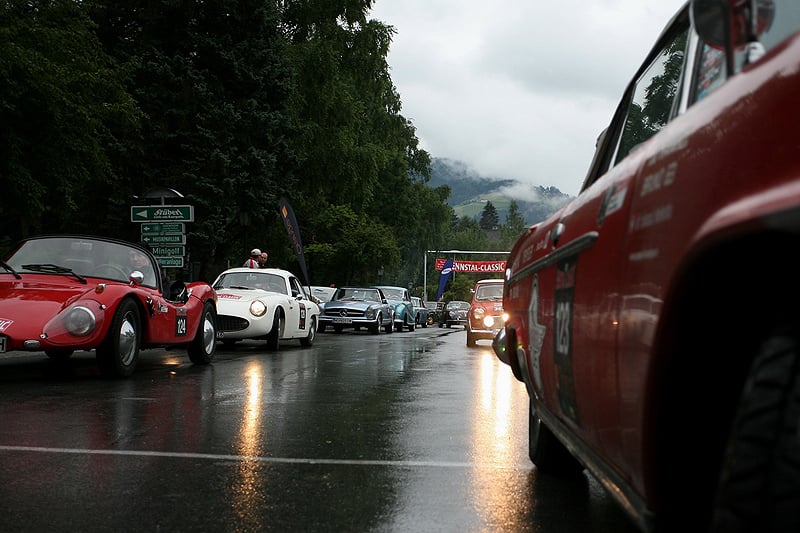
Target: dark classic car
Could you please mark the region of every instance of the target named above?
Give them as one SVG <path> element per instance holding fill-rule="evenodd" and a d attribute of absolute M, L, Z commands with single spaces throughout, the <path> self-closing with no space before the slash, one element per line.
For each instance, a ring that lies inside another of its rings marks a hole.
<path fill-rule="evenodd" d="M 445 327 L 449 328 L 455 325 L 461 325 L 466 327 L 467 321 L 467 314 L 470 307 L 470 303 L 465 301 L 453 300 L 446 303 L 439 316 L 439 327 Z"/>
<path fill-rule="evenodd" d="M 691 0 L 669 22 L 632 76 L 600 140 L 578 195 L 556 213 L 523 232 L 508 257 L 503 304 L 510 318 L 494 343 L 496 354 L 526 386 L 529 397 L 529 455 L 540 472 L 568 476 L 590 472 L 644 532 L 674 531 L 787 533 L 800 531 L 800 314 L 798 310 L 797 251 L 800 221 L 800 3 L 796 0 Z"/>
<path fill-rule="evenodd" d="M 387 334 L 393 332 L 394 316 L 393 308 L 388 302 L 381 289 L 373 287 L 342 287 L 337 289 L 332 299 L 326 303 L 319 316 L 319 331 L 324 332 L 328 326 L 332 327 L 335 333 L 339 333 L 346 328 L 353 328 L 357 330 L 364 327 L 373 333 L 380 333 L 382 328 Z"/>
<path fill-rule="evenodd" d="M 77 350 L 95 350 L 98 364 L 103 374 L 112 377 L 131 376 L 137 365 L 140 349 L 159 347 L 185 347 L 192 363 L 209 364 L 215 355 L 216 319 L 216 295 L 211 286 L 204 282 L 183 283 L 178 281 L 165 288 L 155 257 L 145 248 L 120 240 L 78 235 L 56 235 L 29 238 L 19 243 L 6 259 L 0 262 L 0 351 L 42 351 L 50 358 L 67 359 Z"/>

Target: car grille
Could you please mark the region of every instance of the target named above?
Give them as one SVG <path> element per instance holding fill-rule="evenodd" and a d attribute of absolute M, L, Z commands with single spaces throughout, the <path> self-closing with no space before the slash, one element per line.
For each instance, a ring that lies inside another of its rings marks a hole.
<path fill-rule="evenodd" d="M 347 317 L 354 318 L 365 317 L 365 312 L 351 309 L 339 308 L 328 309 L 326 306 L 323 313 L 324 316 L 333 318 L 338 317 Z"/>
<path fill-rule="evenodd" d="M 217 327 L 219 331 L 240 331 L 246 329 L 249 325 L 249 321 L 243 318 L 229 315 L 217 315 Z"/>

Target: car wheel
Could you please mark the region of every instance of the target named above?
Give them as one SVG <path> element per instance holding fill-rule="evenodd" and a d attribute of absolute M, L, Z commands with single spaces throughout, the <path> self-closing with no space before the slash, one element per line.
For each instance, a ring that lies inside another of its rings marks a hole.
<path fill-rule="evenodd" d="M 50 349 L 46 350 L 45 349 L 45 353 L 50 359 L 57 360 L 61 361 L 66 360 L 70 358 L 74 352 L 74 350 L 60 349 Z"/>
<path fill-rule="evenodd" d="M 280 309 L 276 309 L 274 318 L 271 330 L 267 337 L 266 345 L 268 350 L 275 351 L 279 350 L 279 341 L 283 333 L 283 318 Z"/>
<path fill-rule="evenodd" d="M 573 457 L 567 449 L 541 420 L 536 413 L 531 402 L 529 404 L 529 456 L 531 460 L 541 472 L 560 476 L 571 477 L 579 475 L 583 469 L 582 465 Z"/>
<path fill-rule="evenodd" d="M 392 333 L 393 331 L 393 324 L 394 323 L 390 322 L 388 324 L 384 326 L 384 331 L 387 333 Z"/>
<path fill-rule="evenodd" d="M 216 316 L 214 304 L 208 301 L 204 306 L 202 315 L 198 330 L 194 338 L 188 347 L 188 355 L 191 362 L 195 364 L 209 364 L 213 359 L 215 355 L 216 345 Z"/>
<path fill-rule="evenodd" d="M 379 334 L 381 326 L 380 325 L 382 321 L 382 314 L 381 316 L 380 312 L 376 318 L 375 324 L 371 325 L 370 324 L 369 331 L 373 334 Z"/>
<path fill-rule="evenodd" d="M 412 321 L 406 324 L 408 330 L 413 332 L 414 330 L 415 332 L 416 325 L 414 321 Z"/>
<path fill-rule="evenodd" d="M 401 322 L 399 323 L 395 323 L 394 327 L 396 332 L 402 332 L 403 328 L 403 323 Z"/>
<path fill-rule="evenodd" d="M 711 532 L 752 531 L 789 532 L 800 531 L 800 473 L 797 468 L 800 463 L 800 342 L 792 335 L 775 334 L 763 344 L 752 365 L 743 390 L 728 441 L 718 488 Z"/>
<path fill-rule="evenodd" d="M 96 351 L 96 357 L 102 373 L 109 377 L 128 377 L 133 373 L 138 362 L 140 343 L 140 317 L 136 303 L 130 299 L 124 299 L 118 307 L 106 337 Z"/>
<path fill-rule="evenodd" d="M 312 317 L 309 325 L 309 329 L 308 333 L 306 337 L 299 339 L 302 346 L 308 347 L 312 346 L 314 341 L 317 328 L 316 323 L 316 318 Z"/>

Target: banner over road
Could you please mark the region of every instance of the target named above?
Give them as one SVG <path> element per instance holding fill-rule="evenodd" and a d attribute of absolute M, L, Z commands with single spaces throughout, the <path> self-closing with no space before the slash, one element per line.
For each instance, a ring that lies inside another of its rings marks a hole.
<path fill-rule="evenodd" d="M 454 261 L 452 265 L 452 271 L 455 272 L 480 273 L 504 273 L 506 266 L 506 261 Z M 440 272 L 444 267 L 447 260 L 445 259 L 437 258 L 435 262 L 435 269 Z"/>

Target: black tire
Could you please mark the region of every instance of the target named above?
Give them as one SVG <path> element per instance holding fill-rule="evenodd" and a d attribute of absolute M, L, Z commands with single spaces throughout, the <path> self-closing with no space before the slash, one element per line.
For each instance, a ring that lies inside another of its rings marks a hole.
<path fill-rule="evenodd" d="M 140 343 L 140 317 L 138 307 L 132 299 L 123 299 L 117 309 L 106 337 L 96 351 L 96 356 L 102 375 L 109 377 L 128 377 L 134 372 L 138 362 Z"/>
<path fill-rule="evenodd" d="M 300 344 L 305 347 L 309 347 L 313 346 L 317 328 L 316 322 L 316 318 L 312 317 L 309 324 L 309 328 L 308 333 L 306 337 L 300 339 Z"/>
<path fill-rule="evenodd" d="M 272 328 L 269 334 L 267 335 L 266 346 L 268 350 L 275 351 L 279 350 L 279 341 L 283 333 L 283 317 L 279 308 L 277 309 L 274 318 Z"/>
<path fill-rule="evenodd" d="M 59 361 L 63 361 L 69 359 L 73 354 L 75 350 L 67 349 L 49 349 L 45 350 L 45 354 L 51 359 Z"/>
<path fill-rule="evenodd" d="M 403 324 L 402 322 L 400 323 L 395 323 L 394 327 L 395 331 L 400 332 L 404 331 L 403 330 Z"/>
<path fill-rule="evenodd" d="M 216 349 L 216 332 L 217 332 L 215 307 L 213 303 L 208 302 L 204 304 L 202 316 L 195 337 L 189 345 L 187 349 L 189 359 L 193 364 L 204 365 L 211 363 L 214 358 Z"/>
<path fill-rule="evenodd" d="M 376 316 L 376 320 L 375 324 L 369 326 L 369 331 L 373 334 L 379 334 L 381 328 L 382 314 L 379 313 L 377 317 Z"/>
<path fill-rule="evenodd" d="M 408 323 L 407 322 L 406 326 L 409 331 L 415 331 L 416 325 L 415 321 L 412 321 Z"/>
<path fill-rule="evenodd" d="M 718 487 L 711 531 L 718 533 L 733 531 L 768 533 L 787 533 L 800 531 L 800 397 L 800 343 L 794 335 L 775 334 L 760 347 L 744 386 L 728 443 Z"/>
<path fill-rule="evenodd" d="M 394 331 L 393 324 L 394 323 L 390 322 L 388 324 L 384 326 L 384 331 L 387 333 L 391 333 Z"/>
<path fill-rule="evenodd" d="M 570 453 L 567 449 L 541 420 L 535 412 L 532 403 L 529 403 L 529 457 L 540 472 L 548 474 L 565 477 L 575 477 L 581 474 L 583 467 Z"/>

